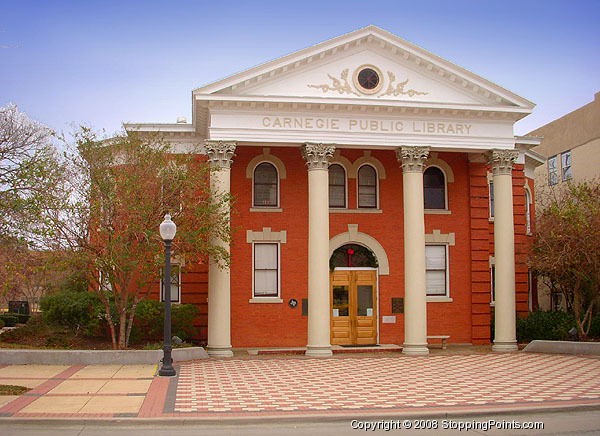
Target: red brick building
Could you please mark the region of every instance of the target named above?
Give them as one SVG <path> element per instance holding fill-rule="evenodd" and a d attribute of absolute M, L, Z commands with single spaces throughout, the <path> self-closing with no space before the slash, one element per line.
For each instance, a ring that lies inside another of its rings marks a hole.
<path fill-rule="evenodd" d="M 525 253 L 533 229 L 533 169 L 544 160 L 530 149 L 538 140 L 513 136 L 513 124 L 531 112 L 534 104 L 472 73 L 372 25 L 259 66 L 193 91 L 193 123 L 127 125 L 130 130 L 161 131 L 177 150 L 193 142 L 201 142 L 210 162 L 220 169 L 211 180 L 214 189 L 229 191 L 237 198 L 231 220 L 236 232 L 230 248 L 232 261 L 230 270 L 221 270 L 212 265 L 204 272 L 182 264 L 177 302 L 199 304 L 210 355 L 230 356 L 232 347 L 307 347 L 307 355 L 328 355 L 332 344 L 403 344 L 405 354 L 427 354 L 427 336 L 450 336 L 449 342 L 481 344 L 494 340 L 495 351 L 516 349 L 515 315 L 532 309 L 530 284 Z M 496 338 L 489 337 L 492 312 L 496 318 Z"/>

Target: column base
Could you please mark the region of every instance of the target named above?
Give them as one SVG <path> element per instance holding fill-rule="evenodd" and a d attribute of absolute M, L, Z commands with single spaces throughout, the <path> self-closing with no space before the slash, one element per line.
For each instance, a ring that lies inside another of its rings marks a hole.
<path fill-rule="evenodd" d="M 494 341 L 494 343 L 492 347 L 492 351 L 497 352 L 509 352 L 518 351 L 517 341 Z"/>
<path fill-rule="evenodd" d="M 307 345 L 307 349 L 305 353 L 306 356 L 315 357 L 329 357 L 333 355 L 330 345 L 322 346 L 317 346 Z"/>
<path fill-rule="evenodd" d="M 429 354 L 429 350 L 426 343 L 422 344 L 410 344 L 404 343 L 406 344 L 403 344 L 402 354 L 411 355 L 427 355 Z"/>
<path fill-rule="evenodd" d="M 233 357 L 233 353 L 231 349 L 231 346 L 207 346 L 206 350 L 210 357 L 214 357 L 218 358 L 225 357 Z"/>

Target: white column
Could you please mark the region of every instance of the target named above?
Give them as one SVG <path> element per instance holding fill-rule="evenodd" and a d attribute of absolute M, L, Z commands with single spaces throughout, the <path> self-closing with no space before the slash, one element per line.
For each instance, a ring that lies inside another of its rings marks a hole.
<path fill-rule="evenodd" d="M 309 223 L 308 272 L 308 341 L 306 355 L 319 357 L 332 355 L 330 340 L 330 314 L 331 310 L 329 282 L 329 201 L 328 162 L 333 156 L 335 145 L 306 143 L 302 147 L 302 153 L 307 162 L 308 169 Z"/>
<path fill-rule="evenodd" d="M 495 277 L 495 326 L 493 351 L 514 351 L 518 350 L 516 338 L 515 269 L 514 235 L 513 214 L 512 179 L 512 165 L 518 156 L 518 152 L 511 150 L 493 150 L 487 156 L 493 172 L 494 208 Z"/>
<path fill-rule="evenodd" d="M 230 307 L 230 273 L 229 268 L 220 268 L 216 261 L 211 257 L 209 261 L 208 292 L 208 339 L 207 352 L 212 357 L 233 357 L 231 342 Z M 205 141 L 205 147 L 209 162 L 215 169 L 210 176 L 210 184 L 211 192 L 230 193 L 230 167 L 236 146 L 235 142 L 215 141 Z M 229 253 L 230 245 L 219 238 L 215 238 L 210 242 L 222 247 Z"/>
<path fill-rule="evenodd" d="M 429 147 L 403 147 L 397 151 L 397 158 L 401 162 L 403 173 L 404 242 L 405 274 L 405 302 L 404 306 L 405 334 L 405 341 L 403 345 L 403 354 L 416 355 L 424 355 L 429 353 L 427 345 L 427 311 L 426 288 L 425 238 L 424 217 L 423 176 L 424 163 L 429 153 Z"/>

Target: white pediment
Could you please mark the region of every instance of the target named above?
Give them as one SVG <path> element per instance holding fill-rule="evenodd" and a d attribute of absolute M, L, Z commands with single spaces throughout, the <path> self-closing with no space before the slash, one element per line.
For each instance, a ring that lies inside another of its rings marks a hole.
<path fill-rule="evenodd" d="M 530 111 L 534 104 L 499 86 L 385 31 L 374 26 L 369 26 L 259 66 L 195 90 L 194 95 L 208 99 L 212 96 L 269 97 L 297 98 L 300 102 L 303 98 L 346 100 L 350 103 L 370 102 L 370 104 L 397 102 L 429 103 L 433 106 L 456 105 L 479 107 L 504 107 L 521 108 Z M 375 93 L 362 88 L 356 79 L 356 74 L 367 66 L 375 70 L 381 83 Z"/>

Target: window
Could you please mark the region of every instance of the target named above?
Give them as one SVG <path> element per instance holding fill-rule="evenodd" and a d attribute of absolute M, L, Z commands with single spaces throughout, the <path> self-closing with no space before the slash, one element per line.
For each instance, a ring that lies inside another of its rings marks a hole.
<path fill-rule="evenodd" d="M 278 176 L 277 171 L 274 165 L 267 162 L 263 162 L 256 167 L 254 173 L 254 183 L 253 206 L 258 207 L 278 207 Z"/>
<path fill-rule="evenodd" d="M 493 182 L 489 182 L 489 214 L 490 218 L 494 218 L 494 187 Z"/>
<path fill-rule="evenodd" d="M 495 302 L 495 264 L 491 264 L 493 265 L 490 265 L 491 283 L 491 303 L 494 304 Z"/>
<path fill-rule="evenodd" d="M 177 264 L 171 264 L 171 303 L 181 303 L 181 266 Z M 160 297 L 161 301 L 165 301 L 164 282 L 164 268 L 161 272 L 160 291 Z"/>
<path fill-rule="evenodd" d="M 549 186 L 552 186 L 557 184 L 559 180 L 558 181 L 558 177 L 557 156 L 553 156 L 549 158 L 548 158 L 547 162 L 548 170 L 548 182 Z"/>
<path fill-rule="evenodd" d="M 424 173 L 424 209 L 446 209 L 445 188 L 445 176 L 441 169 L 434 167 L 428 167 Z"/>
<path fill-rule="evenodd" d="M 369 165 L 363 165 L 358 171 L 358 208 L 377 208 L 377 174 L 375 169 Z"/>
<path fill-rule="evenodd" d="M 572 179 L 572 168 L 571 151 L 569 150 L 562 153 L 561 154 L 562 177 L 562 182 Z"/>
<path fill-rule="evenodd" d="M 279 293 L 279 244 L 275 243 L 254 243 L 254 282 L 253 297 L 277 297 Z"/>
<path fill-rule="evenodd" d="M 526 217 L 526 232 L 527 234 L 531 234 L 531 195 L 528 189 L 526 189 L 525 191 L 525 195 Z"/>
<path fill-rule="evenodd" d="M 426 292 L 428 296 L 447 296 L 447 245 L 426 245 Z"/>
<path fill-rule="evenodd" d="M 346 176 L 344 168 L 338 164 L 332 164 L 329 168 L 329 208 L 346 208 Z"/>

